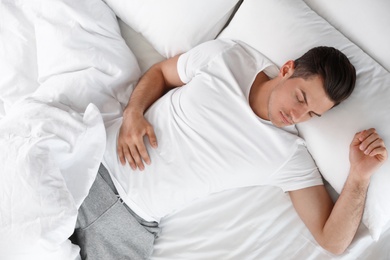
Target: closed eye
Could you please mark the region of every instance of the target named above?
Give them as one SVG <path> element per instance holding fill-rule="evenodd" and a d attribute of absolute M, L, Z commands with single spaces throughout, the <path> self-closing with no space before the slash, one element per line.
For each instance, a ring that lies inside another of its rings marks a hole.
<path fill-rule="evenodd" d="M 303 101 L 302 99 L 299 99 L 298 95 L 296 96 L 299 103 L 306 103 L 304 104 L 308 105 L 307 96 L 306 98 L 306 93 L 304 91 L 300 90 L 303 97 Z M 310 117 L 314 117 L 312 116 L 314 115 L 318 117 L 321 117 L 321 115 L 312 111 L 310 111 L 309 114 Z"/>
<path fill-rule="evenodd" d="M 298 102 L 303 104 L 304 102 L 305 104 L 305 100 L 304 99 L 300 99 L 297 95 L 296 98 Z"/>

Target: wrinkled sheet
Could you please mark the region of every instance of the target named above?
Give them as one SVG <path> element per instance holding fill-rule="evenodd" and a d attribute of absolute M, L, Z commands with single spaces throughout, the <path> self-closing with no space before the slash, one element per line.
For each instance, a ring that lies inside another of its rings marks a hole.
<path fill-rule="evenodd" d="M 184 259 L 188 260 L 241 259 L 255 260 L 259 259 L 324 260 L 353 260 L 390 259 L 390 229 L 386 231 L 377 242 L 373 241 L 365 225 L 360 225 L 356 236 L 345 253 L 339 256 L 333 255 L 320 247 L 297 214 L 288 195 L 276 187 L 259 186 L 221 192 L 199 201 L 163 219 L 160 224 L 163 233 L 156 241 L 152 260 L 175 260 Z"/>
<path fill-rule="evenodd" d="M 121 36 L 116 17 L 102 0 L 0 0 L 0 69 L 3 73 L 0 82 L 0 259 L 79 259 L 79 247 L 71 244 L 68 238 L 73 232 L 78 208 L 86 196 L 93 182 L 105 148 L 105 125 L 109 125 L 111 120 L 120 116 L 135 83 L 140 78 L 140 71 L 136 60 Z"/>
<path fill-rule="evenodd" d="M 42 251 L 36 256 L 40 258 L 47 254 L 56 254 L 63 250 L 68 254 L 68 259 L 75 258 L 78 254 L 78 248 L 71 245 L 67 239 L 73 232 L 77 216 L 77 209 L 86 195 L 95 177 L 105 146 L 105 129 L 98 109 L 93 105 L 88 106 L 83 116 L 71 111 L 65 106 L 58 103 L 28 99 L 17 105 L 0 122 L 0 160 L 2 167 L 0 174 L 0 200 L 1 224 L 0 251 L 1 259 L 13 259 L 29 257 L 36 251 Z M 64 255 L 58 259 L 66 259 Z"/>

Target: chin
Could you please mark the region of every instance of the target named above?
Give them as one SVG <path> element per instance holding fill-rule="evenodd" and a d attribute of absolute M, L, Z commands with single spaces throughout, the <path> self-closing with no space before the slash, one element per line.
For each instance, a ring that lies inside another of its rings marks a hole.
<path fill-rule="evenodd" d="M 279 128 L 285 127 L 289 125 L 288 124 L 282 123 L 278 122 L 280 123 L 273 123 L 273 125 Z"/>
<path fill-rule="evenodd" d="M 269 116 L 269 120 L 272 124 L 273 125 L 280 128 L 281 127 L 283 127 L 287 125 L 283 122 L 278 121 L 274 120 L 275 119 L 271 116 Z"/>

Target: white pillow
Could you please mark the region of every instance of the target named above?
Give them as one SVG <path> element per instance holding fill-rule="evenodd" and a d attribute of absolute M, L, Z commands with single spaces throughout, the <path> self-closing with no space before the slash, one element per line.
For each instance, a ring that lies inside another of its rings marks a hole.
<path fill-rule="evenodd" d="M 121 34 L 127 45 L 136 57 L 139 66 L 141 70 L 141 74 L 144 74 L 152 65 L 165 59 L 162 55 L 157 52 L 153 47 L 141 34 L 136 32 L 129 26 L 120 19 L 117 19 L 120 27 Z"/>
<path fill-rule="evenodd" d="M 350 98 L 318 119 L 314 119 L 306 123 L 298 125 L 299 132 L 306 139 L 308 148 L 325 179 L 340 193 L 347 177 L 349 169 L 349 145 L 355 133 L 366 128 L 375 127 L 390 148 L 390 87 L 390 74 L 354 44 L 314 12 L 302 0 L 245 0 L 229 25 L 219 37 L 238 39 L 247 43 L 261 52 L 279 66 L 283 65 L 285 61 L 299 57 L 310 48 L 321 45 L 333 46 L 346 54 L 356 68 L 357 72 L 356 89 Z M 384 226 L 390 219 L 390 204 L 388 200 L 390 196 L 390 160 L 372 177 L 363 218 L 363 222 L 369 229 L 372 237 L 377 240 Z"/>
<path fill-rule="evenodd" d="M 370 0 L 329 0 L 325 1 L 321 0 L 304 0 L 312 9 L 320 15 L 362 49 L 366 52 L 390 72 L 390 53 L 389 49 L 390 43 L 390 32 L 389 28 L 390 22 L 390 1 L 386 0 L 378 0 L 374 1 Z"/>
<path fill-rule="evenodd" d="M 186 51 L 202 42 L 209 40 L 214 39 L 224 26 L 232 13 L 238 0 L 215 0 L 211 1 L 207 0 L 172 0 L 168 1 L 154 0 L 104 0 L 112 8 L 116 15 L 137 32 L 141 33 L 153 46 L 160 54 L 167 58 Z"/>

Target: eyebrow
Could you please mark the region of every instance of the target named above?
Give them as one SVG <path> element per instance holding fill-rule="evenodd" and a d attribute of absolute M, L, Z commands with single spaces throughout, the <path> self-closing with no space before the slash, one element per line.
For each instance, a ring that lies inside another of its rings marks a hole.
<path fill-rule="evenodd" d="M 306 94 L 302 89 L 301 91 L 302 93 L 304 98 L 304 102 L 305 102 L 307 106 L 308 104 Z M 312 111 L 309 112 L 312 113 L 319 117 L 321 117 L 321 115 Z"/>

